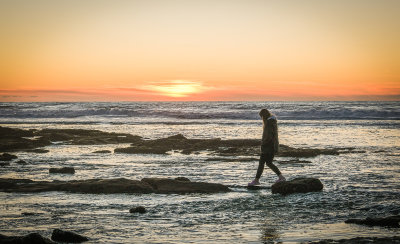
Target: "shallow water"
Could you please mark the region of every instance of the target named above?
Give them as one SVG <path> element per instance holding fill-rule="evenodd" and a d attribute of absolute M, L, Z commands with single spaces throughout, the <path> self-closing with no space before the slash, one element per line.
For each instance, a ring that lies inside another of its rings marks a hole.
<path fill-rule="evenodd" d="M 347 104 L 324 103 L 314 103 L 314 111 L 309 103 L 283 104 L 275 103 L 275 109 L 283 113 L 279 122 L 280 140 L 282 144 L 298 147 L 323 148 L 354 147 L 355 153 L 335 155 L 323 155 L 312 158 L 299 158 L 311 161 L 311 164 L 278 164 L 291 158 L 276 157 L 276 164 L 289 179 L 301 176 L 318 177 L 323 183 L 325 189 L 321 192 L 284 196 L 271 194 L 269 188 L 251 192 L 244 187 L 254 175 L 259 162 L 236 159 L 229 161 L 205 161 L 213 156 L 208 152 L 186 155 L 174 152 L 164 155 L 95 154 L 96 150 L 111 150 L 128 145 L 86 145 L 82 146 L 54 144 L 45 148 L 51 152 L 43 154 L 20 152 L 15 154 L 21 159 L 27 161 L 27 165 L 13 164 L 0 168 L 0 178 L 26 178 L 36 180 L 69 180 L 95 178 L 120 178 L 141 179 L 145 177 L 172 177 L 183 176 L 195 181 L 215 182 L 229 185 L 234 192 L 215 194 L 188 194 L 184 195 L 142 194 L 72 194 L 61 192 L 31 193 L 0 193 L 0 233 L 8 235 L 21 235 L 36 231 L 49 238 L 54 228 L 70 230 L 89 237 L 92 243 L 126 243 L 137 242 L 160 243 L 207 243 L 214 242 L 229 243 L 296 242 L 326 239 L 339 239 L 363 236 L 390 236 L 399 235 L 398 229 L 344 224 L 346 219 L 400 214 L 400 149 L 400 122 L 396 117 L 400 103 L 369 103 L 365 105 L 349 103 L 344 111 L 357 111 L 365 117 L 348 119 L 350 112 L 339 118 L 309 119 L 294 117 L 298 113 L 284 114 L 285 109 L 293 107 L 292 112 L 305 107 L 310 115 L 321 114 L 332 116 L 326 106 L 335 111 Z M 245 109 L 255 111 L 264 104 L 254 103 L 226 103 L 222 107 L 236 116 L 225 120 L 219 103 L 206 104 L 208 109 L 185 105 L 180 111 L 166 104 L 136 104 L 144 110 L 160 106 L 153 114 L 169 114 L 161 118 L 132 115 L 119 121 L 115 116 L 94 115 L 83 117 L 75 114 L 88 108 L 78 104 L 51 104 L 40 109 L 48 112 L 63 108 L 75 115 L 69 118 L 30 115 L 24 110 L 38 111 L 39 105 L 26 103 L 21 105 L 25 110 L 17 108 L 15 117 L 3 114 L 0 120 L 3 126 L 23 128 L 79 128 L 130 133 L 149 138 L 159 138 L 181 133 L 189 138 L 259 138 L 261 131 L 261 122 Z M 75 175 L 49 175 L 48 168 L 72 165 L 76 170 Z M 271 170 L 266 169 L 261 182 L 267 187 L 276 180 Z M 148 212 L 142 215 L 129 213 L 129 209 L 138 205 L 145 206 Z M 98 110 L 109 111 L 114 104 L 96 104 Z M 372 109 L 383 110 L 390 115 L 381 119 L 369 118 L 381 114 Z M 71 120 L 67 123 L 55 123 L 55 120 Z M 29 216 L 21 215 L 27 212 L 36 214 Z M 130 105 L 124 105 L 127 112 Z M 123 108 L 117 107 L 120 114 Z M 326 113 L 319 112 L 322 107 Z"/>

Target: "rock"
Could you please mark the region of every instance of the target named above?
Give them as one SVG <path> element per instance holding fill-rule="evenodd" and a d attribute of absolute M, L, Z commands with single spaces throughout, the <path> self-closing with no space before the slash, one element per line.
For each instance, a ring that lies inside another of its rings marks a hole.
<path fill-rule="evenodd" d="M 314 157 L 320 155 L 339 155 L 339 153 L 338 149 L 318 149 L 298 148 L 293 148 L 288 146 L 282 145 L 279 146 L 279 151 L 277 155 L 277 156 L 284 157 Z"/>
<path fill-rule="evenodd" d="M 319 179 L 313 178 L 297 178 L 290 181 L 280 182 L 273 184 L 271 188 L 273 194 L 278 193 L 285 195 L 293 193 L 303 193 L 320 191 L 323 189 L 323 185 Z"/>
<path fill-rule="evenodd" d="M 185 181 L 190 182 L 190 179 L 189 179 L 185 177 L 178 177 L 176 178 L 175 179 L 175 180 L 180 181 Z"/>
<path fill-rule="evenodd" d="M 391 237 L 359 237 L 348 239 L 333 240 L 331 239 L 317 241 L 305 242 L 303 243 L 314 244 L 339 244 L 337 243 L 344 244 L 365 244 L 370 243 L 381 244 L 396 243 L 400 243 L 400 236 L 395 236 Z"/>
<path fill-rule="evenodd" d="M 22 212 L 21 215 L 26 216 L 31 216 L 38 215 L 38 213 L 30 212 Z"/>
<path fill-rule="evenodd" d="M 132 213 L 145 213 L 147 212 L 145 208 L 143 206 L 139 206 L 137 207 L 131 208 L 129 212 Z"/>
<path fill-rule="evenodd" d="M 163 194 L 172 193 L 180 194 L 193 193 L 206 193 L 227 192 L 231 191 L 227 186 L 220 184 L 200 182 L 193 182 L 162 178 L 148 178 L 140 181 L 121 178 L 117 179 L 94 179 L 84 180 L 62 181 L 34 181 L 26 179 L 0 179 L 0 191 L 7 192 L 35 192 L 58 191 L 63 191 L 77 193 L 96 193 L 94 194 L 104 193 L 108 194 L 115 193 L 159 193 Z"/>
<path fill-rule="evenodd" d="M 26 152 L 41 153 L 47 153 L 50 151 L 46 149 L 29 149 L 27 150 L 26 151 Z"/>
<path fill-rule="evenodd" d="M 97 153 L 104 154 L 111 153 L 111 151 L 109 150 L 97 150 L 99 151 L 95 151 L 92 153 Z"/>
<path fill-rule="evenodd" d="M 6 153 L 2 153 L 4 154 L 0 155 L 0 161 L 10 161 L 14 159 L 15 159 L 19 158 L 15 155 L 10 154 Z"/>
<path fill-rule="evenodd" d="M 0 162 L 0 166 L 2 167 L 6 166 L 10 166 L 10 163 L 8 162 Z"/>
<path fill-rule="evenodd" d="M 137 146 L 136 146 L 132 147 L 122 148 L 118 148 L 114 149 L 114 152 L 117 153 L 140 154 L 165 154 L 168 150 L 169 152 L 168 148 L 158 147 Z"/>
<path fill-rule="evenodd" d="M 59 229 L 54 229 L 56 230 L 53 230 L 51 238 L 54 241 L 60 242 L 75 243 L 79 243 L 84 242 L 89 240 L 88 238 L 72 232 L 68 231 L 64 231 Z"/>
<path fill-rule="evenodd" d="M 40 234 L 36 233 L 30 233 L 30 234 L 23 236 L 7 236 L 0 234 L 0 243 L 7 244 L 54 244 L 56 243 L 47 238 L 41 236 Z"/>
<path fill-rule="evenodd" d="M 65 167 L 61 168 L 51 168 L 49 169 L 49 173 L 54 173 L 69 174 L 73 174 L 75 173 L 75 169 L 72 167 Z"/>
<path fill-rule="evenodd" d="M 220 184 L 213 183 L 197 182 L 183 181 L 171 179 L 159 178 L 145 178 L 141 180 L 151 185 L 156 193 L 166 194 L 169 193 L 185 194 L 186 193 L 208 193 L 227 192 L 231 191 L 227 186 Z"/>
<path fill-rule="evenodd" d="M 400 227 L 399 223 L 400 221 L 400 216 L 390 216 L 388 217 L 373 218 L 359 219 L 349 219 L 344 222 L 347 223 L 352 223 L 365 225 L 374 226 L 385 226 L 396 227 Z"/>
<path fill-rule="evenodd" d="M 14 163 L 18 164 L 23 165 L 29 164 L 25 161 L 23 160 L 19 160 Z"/>
<path fill-rule="evenodd" d="M 294 160 L 282 161 L 278 161 L 279 164 L 308 164 L 312 163 L 311 161 L 303 160 L 296 159 Z"/>

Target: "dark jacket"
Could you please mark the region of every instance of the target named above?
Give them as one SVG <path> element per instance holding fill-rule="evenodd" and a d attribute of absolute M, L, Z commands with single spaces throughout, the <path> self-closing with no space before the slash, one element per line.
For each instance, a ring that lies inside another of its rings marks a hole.
<path fill-rule="evenodd" d="M 265 121 L 264 122 L 262 140 L 261 149 L 261 153 L 274 153 L 274 154 L 278 152 L 279 145 L 278 132 L 277 124 L 277 120 L 275 116 L 271 116 Z"/>

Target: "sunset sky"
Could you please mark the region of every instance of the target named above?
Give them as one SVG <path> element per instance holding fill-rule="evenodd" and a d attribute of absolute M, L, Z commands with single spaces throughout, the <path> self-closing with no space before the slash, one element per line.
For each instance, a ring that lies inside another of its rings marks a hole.
<path fill-rule="evenodd" d="M 84 0 L 0 0 L 0 101 L 210 101 L 333 100 L 400 100 L 400 1 L 396 0 L 275 0 L 181 0 Z"/>

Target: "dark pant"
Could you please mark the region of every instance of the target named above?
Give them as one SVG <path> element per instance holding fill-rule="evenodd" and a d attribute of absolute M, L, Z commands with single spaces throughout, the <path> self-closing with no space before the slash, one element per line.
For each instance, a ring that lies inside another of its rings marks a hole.
<path fill-rule="evenodd" d="M 281 173 L 277 167 L 272 163 L 274 156 L 274 154 L 272 153 L 262 153 L 260 157 L 258 169 L 257 171 L 256 178 L 260 178 L 263 172 L 264 168 L 264 164 L 265 164 L 271 169 L 279 176 Z"/>

